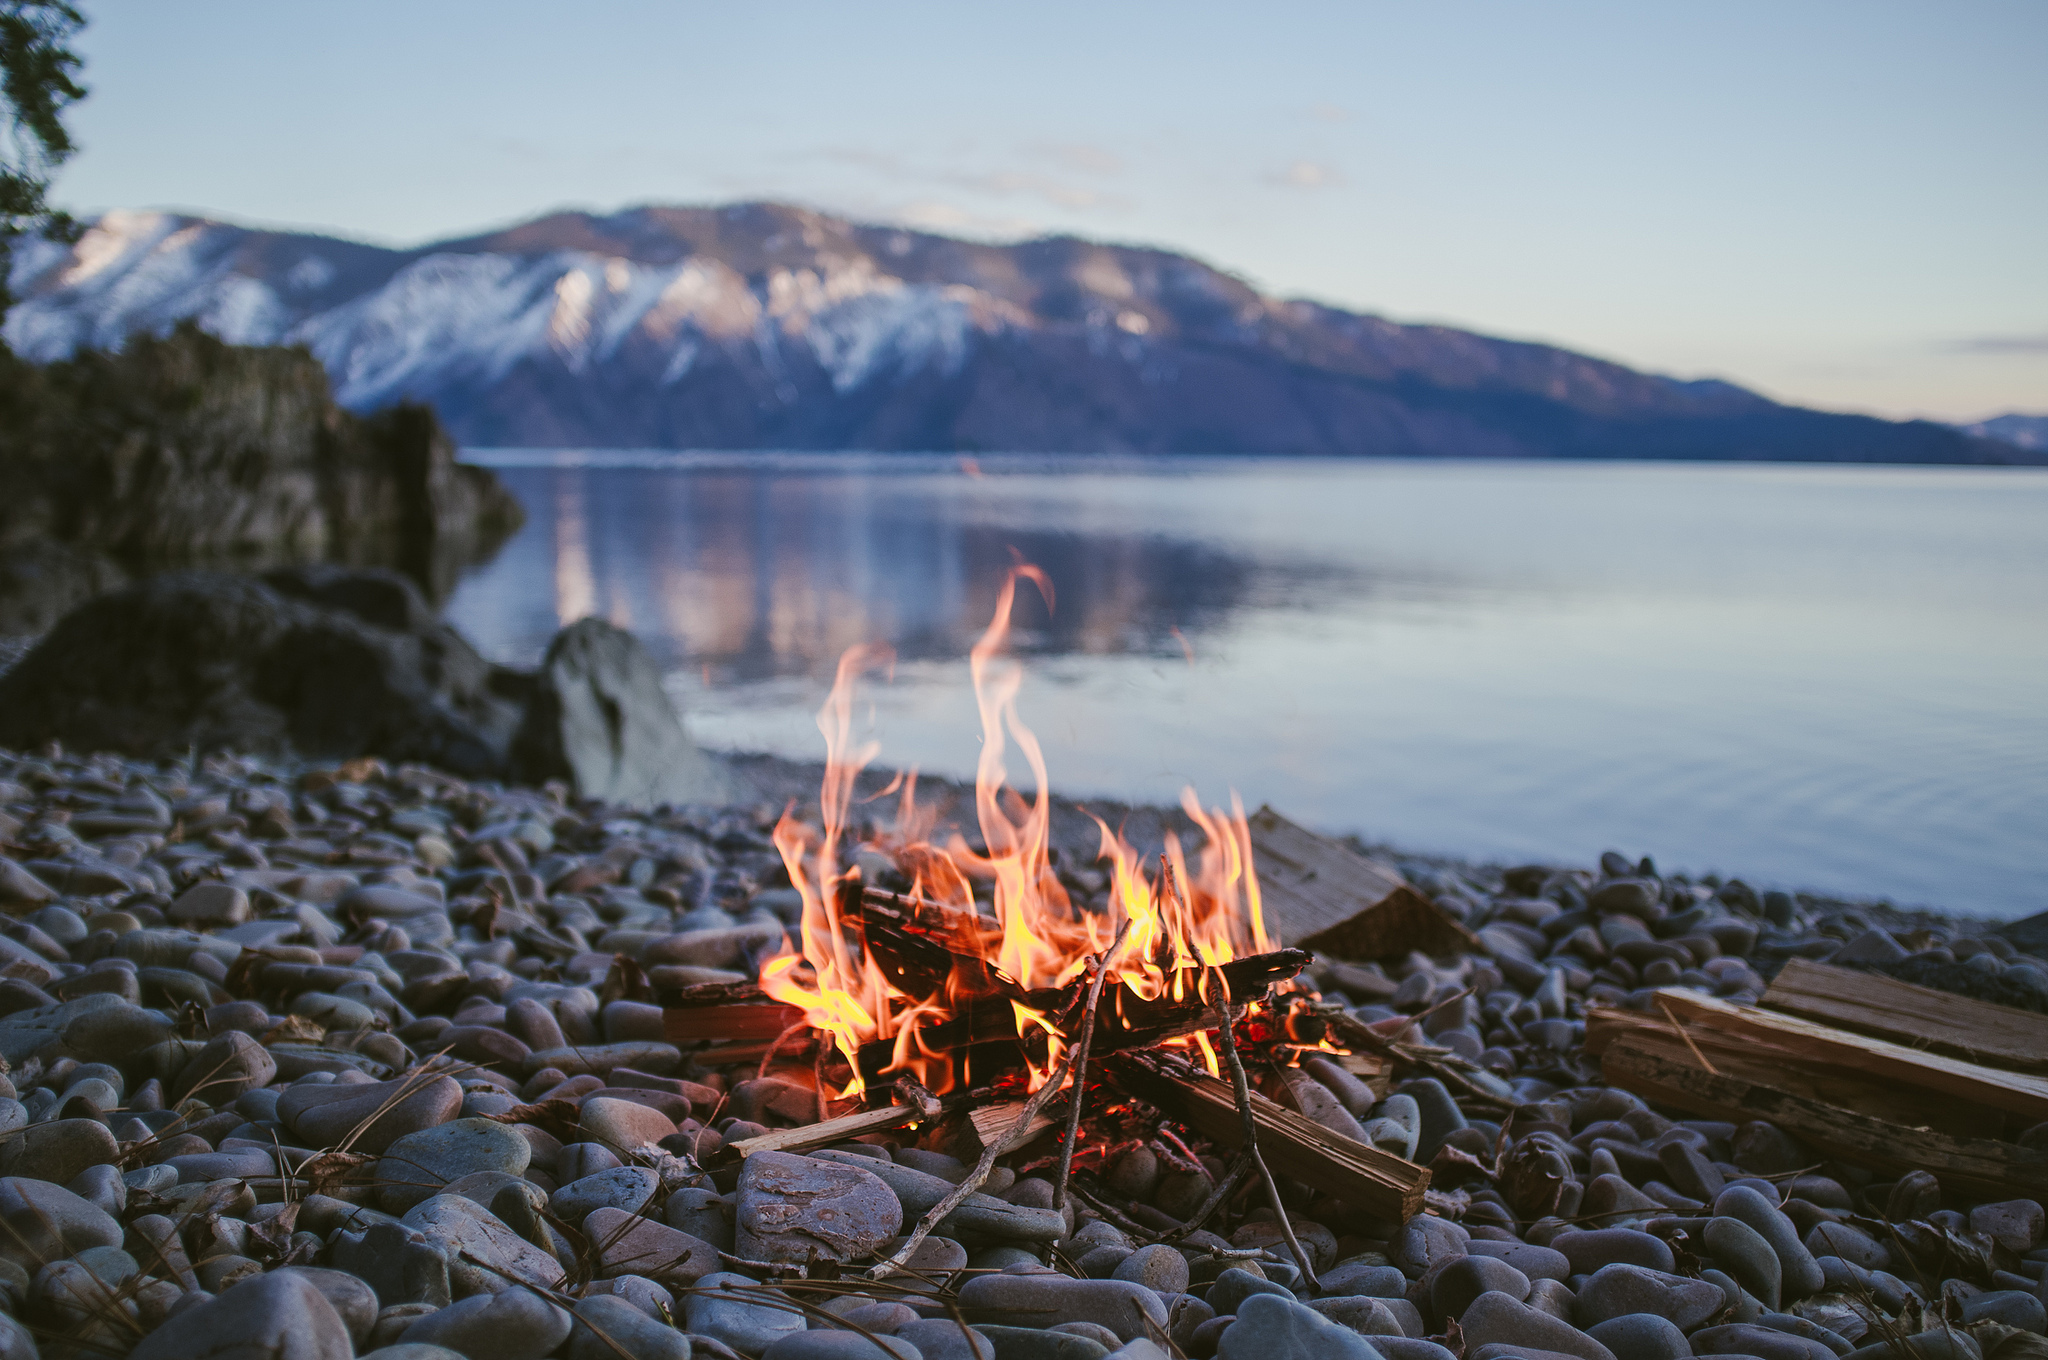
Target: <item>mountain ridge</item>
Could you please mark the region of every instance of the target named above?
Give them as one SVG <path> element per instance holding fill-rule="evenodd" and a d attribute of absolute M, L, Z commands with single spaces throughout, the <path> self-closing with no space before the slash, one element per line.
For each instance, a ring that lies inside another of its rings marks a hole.
<path fill-rule="evenodd" d="M 2037 453 L 1928 422 L 1894 422 L 1781 405 L 1725 381 L 1682 381 L 1550 346 L 1268 296 L 1226 272 L 1168 250 L 1053 236 L 1009 245 L 975 242 L 761 202 L 707 208 L 647 206 L 604 215 L 559 211 L 499 229 L 403 249 L 164 213 L 106 213 L 74 245 L 18 244 L 4 339 L 21 354 L 43 362 L 190 321 L 236 344 L 303 344 L 329 369 L 339 401 L 354 409 L 425 400 L 465 445 L 1093 452 L 1213 452 L 1474 457 L 1712 458 L 1961 463 L 2037 461 Z"/>

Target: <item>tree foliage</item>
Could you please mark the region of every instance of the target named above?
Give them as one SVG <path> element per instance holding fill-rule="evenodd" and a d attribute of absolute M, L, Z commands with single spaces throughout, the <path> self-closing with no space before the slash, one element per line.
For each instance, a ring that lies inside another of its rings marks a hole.
<path fill-rule="evenodd" d="M 83 62 L 67 45 L 86 22 L 80 10 L 64 0 L 0 0 L 0 120 L 4 120 L 4 135 L 0 135 L 0 313 L 4 313 L 7 257 L 12 240 L 30 231 L 69 240 L 77 229 L 68 215 L 51 209 L 46 197 L 53 172 L 75 149 L 61 118 L 64 110 L 87 93 L 74 77 Z"/>

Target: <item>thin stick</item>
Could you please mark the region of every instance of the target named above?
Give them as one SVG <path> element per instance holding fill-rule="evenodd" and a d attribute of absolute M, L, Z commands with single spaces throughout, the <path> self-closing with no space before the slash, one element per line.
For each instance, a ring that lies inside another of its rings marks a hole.
<path fill-rule="evenodd" d="M 1055 1210 L 1064 1210 L 1073 1157 L 1083 1110 L 1086 1070 L 1098 1006 L 1109 966 L 1121 948 L 1134 923 L 1133 918 L 1127 916 L 1111 945 L 1099 960 L 1089 989 L 1078 1042 L 1072 1062 L 1073 1084 L 1065 1139 L 1061 1153 L 1053 1197 Z"/>
<path fill-rule="evenodd" d="M 1242 1185 L 1245 1178 L 1254 1168 L 1249 1154 L 1240 1153 L 1234 1163 L 1216 1183 L 1214 1189 L 1192 1216 L 1179 1227 L 1169 1231 L 1160 1241 L 1169 1243 L 1179 1241 L 1200 1229 L 1209 1219 Z"/>
<path fill-rule="evenodd" d="M 1266 1184 L 1276 1217 L 1291 1250 L 1311 1289 L 1321 1289 L 1308 1255 L 1293 1231 L 1277 1182 L 1263 1160 L 1256 1141 L 1256 1124 L 1249 1098 L 1248 1082 L 1236 1046 L 1230 1012 L 1227 981 L 1218 968 L 1209 970 L 1213 981 L 1211 1000 L 1219 1020 L 1221 1046 L 1228 1059 L 1236 1102 L 1242 1119 L 1245 1147 Z"/>
<path fill-rule="evenodd" d="M 925 1215 L 905 1242 L 895 1253 L 868 1272 L 869 1279 L 882 1280 L 904 1266 L 939 1223 L 985 1183 L 992 1171 L 996 1160 L 1023 1143 L 1028 1128 L 1041 1109 L 1061 1087 L 1068 1072 L 1073 1054 L 1071 1049 L 1062 1058 L 1040 1089 L 1029 1098 L 1010 1130 L 985 1147 L 975 1166 L 963 1180 Z"/>
<path fill-rule="evenodd" d="M 1659 998 L 1658 1005 L 1665 1017 L 1696 1059 L 1708 1073 L 1719 1076 L 1718 1071 L 1704 1055 L 1686 1029 L 1676 1018 L 1666 1002 Z"/>

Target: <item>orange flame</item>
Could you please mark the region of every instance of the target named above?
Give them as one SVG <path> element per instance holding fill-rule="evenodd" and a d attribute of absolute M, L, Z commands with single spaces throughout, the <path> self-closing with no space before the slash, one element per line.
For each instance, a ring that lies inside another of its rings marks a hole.
<path fill-rule="evenodd" d="M 1041 747 L 1016 710 L 1023 668 L 1006 653 L 1019 581 L 1029 580 L 1052 608 L 1052 586 L 1041 569 L 1021 562 L 1006 576 L 991 623 L 969 653 L 983 736 L 974 804 L 984 848 L 977 851 L 956 832 L 944 847 L 931 843 L 935 817 L 917 805 L 915 775 L 901 779 L 897 823 L 868 842 L 912 882 L 914 898 L 947 909 L 960 924 L 948 947 L 978 958 L 1006 985 L 1018 1035 L 1044 1035 L 1045 1059 L 1027 1062 L 1031 1090 L 1047 1081 L 1067 1041 L 1055 1017 L 1014 995 L 1083 982 L 1128 919 L 1132 927 L 1104 982 L 1104 1014 L 1121 1015 L 1124 998 L 1183 1000 L 1204 967 L 1275 948 L 1265 929 L 1244 806 L 1233 794 L 1231 809 L 1203 809 L 1191 788 L 1183 794 L 1182 808 L 1203 833 L 1204 843 L 1192 870 L 1177 837 L 1168 835 L 1158 874 L 1148 873 L 1143 856 L 1098 818 L 1100 859 L 1108 878 L 1106 908 L 1092 911 L 1076 904 L 1052 862 L 1050 785 Z M 840 864 L 855 779 L 878 747 L 851 743 L 852 688 L 860 675 L 894 659 L 886 647 L 855 647 L 842 657 L 833 689 L 817 719 L 828 746 L 817 830 L 786 812 L 773 837 L 804 906 L 801 940 L 762 965 L 761 986 L 772 997 L 803 1009 L 810 1023 L 828 1035 L 854 1071 L 844 1096 L 865 1090 L 861 1048 L 888 1042 L 886 1073 L 907 1072 L 941 1093 L 954 1083 L 953 1055 L 933 1048 L 922 1036 L 927 1027 L 958 1018 L 974 999 L 975 980 L 955 972 L 925 995 L 906 993 L 840 916 L 840 893 L 857 890 L 860 870 Z M 1005 756 L 1014 743 L 1036 784 L 1029 800 L 1009 786 Z M 974 883 L 987 883 L 993 922 L 975 915 Z M 1205 1034 L 1192 1041 L 1213 1073 L 1216 1053 Z"/>

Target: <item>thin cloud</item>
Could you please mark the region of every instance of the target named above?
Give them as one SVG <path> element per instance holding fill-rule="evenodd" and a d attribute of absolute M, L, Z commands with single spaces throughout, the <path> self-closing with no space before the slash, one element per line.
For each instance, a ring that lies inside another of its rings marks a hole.
<path fill-rule="evenodd" d="M 1282 169 L 1270 172 L 1265 177 L 1267 182 L 1282 187 L 1305 190 L 1314 190 L 1333 187 L 1343 182 L 1340 173 L 1333 167 L 1321 162 L 1306 160 L 1297 160 Z"/>
<path fill-rule="evenodd" d="M 1955 353 L 2001 355 L 2048 354 L 2048 334 L 1974 337 L 1949 343 L 1941 348 Z"/>
<path fill-rule="evenodd" d="M 1075 172 L 1099 175 L 1120 175 L 1127 167 L 1122 157 L 1103 147 L 1085 143 L 1057 143 L 1037 146 L 1032 149 L 1034 154 Z"/>
<path fill-rule="evenodd" d="M 1048 174 L 1014 169 L 991 170 L 931 169 L 915 165 L 893 154 L 857 147 L 826 147 L 815 154 L 844 165 L 854 167 L 891 181 L 1000 198 L 1027 197 L 1067 211 L 1121 211 L 1132 206 L 1124 197 Z M 1070 159 L 1078 154 L 1089 161 L 1100 174 L 1108 164 L 1122 165 L 1112 155 L 1097 148 L 1063 147 Z"/>
<path fill-rule="evenodd" d="M 1015 240 L 1044 234 L 1044 224 L 1026 218 L 980 214 L 942 200 L 927 199 L 907 203 L 887 214 L 890 219 L 906 227 L 954 236 L 971 236 L 991 240 Z"/>
<path fill-rule="evenodd" d="M 1337 124 L 1349 122 L 1353 114 L 1348 110 L 1330 102 L 1319 102 L 1310 106 L 1309 116 L 1319 122 Z"/>

